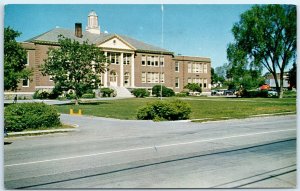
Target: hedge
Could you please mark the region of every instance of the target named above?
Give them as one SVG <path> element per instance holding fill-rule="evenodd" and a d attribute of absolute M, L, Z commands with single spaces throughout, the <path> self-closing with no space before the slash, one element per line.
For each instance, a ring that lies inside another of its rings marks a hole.
<path fill-rule="evenodd" d="M 150 94 L 147 90 L 142 88 L 140 88 L 132 90 L 132 94 L 136 97 L 139 98 L 148 97 Z"/>
<path fill-rule="evenodd" d="M 35 129 L 43 127 L 56 127 L 61 125 L 61 123 L 59 117 L 60 116 L 55 108 L 52 106 L 47 105 L 43 103 L 19 103 L 15 104 L 12 104 L 6 107 L 5 106 L 4 117 L 4 121 L 6 130 L 12 132 L 22 131 L 29 128 L 31 129 Z"/>
<path fill-rule="evenodd" d="M 174 100 L 170 101 L 157 101 L 152 103 L 148 103 L 147 105 L 142 107 L 138 109 L 137 118 L 137 119 L 148 120 L 153 120 L 157 121 L 164 120 L 178 120 L 189 119 L 189 116 L 191 112 L 191 106 L 188 104 L 180 100 Z"/>
<path fill-rule="evenodd" d="M 156 85 L 152 87 L 152 94 L 156 96 L 156 97 L 160 97 L 161 95 L 161 88 L 162 90 L 162 97 L 170 97 L 175 96 L 175 92 L 171 89 L 164 86 L 158 85 Z"/>

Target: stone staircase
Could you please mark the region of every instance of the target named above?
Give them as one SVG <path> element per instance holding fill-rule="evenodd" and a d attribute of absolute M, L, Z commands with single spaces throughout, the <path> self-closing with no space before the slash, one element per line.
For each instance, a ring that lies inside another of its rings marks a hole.
<path fill-rule="evenodd" d="M 134 97 L 128 89 L 124 87 L 112 86 L 111 86 L 108 88 L 114 89 L 116 91 L 117 95 L 116 97 L 120 97 L 125 98 Z"/>

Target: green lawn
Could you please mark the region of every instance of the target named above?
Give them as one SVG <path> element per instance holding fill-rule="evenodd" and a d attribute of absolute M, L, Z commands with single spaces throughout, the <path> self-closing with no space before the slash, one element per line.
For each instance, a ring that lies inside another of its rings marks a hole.
<path fill-rule="evenodd" d="M 230 118 L 242 118 L 251 117 L 252 115 L 267 114 L 287 112 L 296 112 L 296 98 L 290 98 L 279 99 L 273 98 L 233 98 L 205 97 L 188 97 L 184 98 L 180 98 L 191 105 L 192 109 L 191 119 L 201 119 L 216 120 Z M 158 99 L 156 98 L 131 98 L 127 99 L 104 101 L 100 101 L 89 103 L 83 103 L 78 106 L 72 105 L 60 105 L 54 106 L 62 113 L 68 113 L 71 108 L 76 112 L 81 108 L 83 115 L 89 115 L 122 119 L 136 119 L 137 108 Z M 171 100 L 176 98 L 167 98 Z"/>

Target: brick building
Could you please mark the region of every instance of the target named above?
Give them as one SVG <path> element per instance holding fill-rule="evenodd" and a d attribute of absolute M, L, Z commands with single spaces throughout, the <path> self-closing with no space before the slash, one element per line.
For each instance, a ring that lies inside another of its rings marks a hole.
<path fill-rule="evenodd" d="M 92 43 L 101 48 L 106 56 L 110 60 L 109 71 L 105 73 L 101 76 L 101 81 L 104 87 L 111 87 L 117 90 L 119 95 L 126 93 L 127 89 L 140 88 L 146 88 L 151 89 L 153 86 L 161 83 L 167 87 L 171 88 L 176 92 L 182 91 L 184 86 L 189 83 L 198 83 L 202 87 L 203 93 L 210 93 L 211 84 L 211 62 L 210 58 L 185 56 L 175 56 L 173 52 L 140 41 L 127 36 L 115 34 L 101 33 L 98 21 L 98 16 L 93 10 L 88 16 L 88 25 L 84 32 L 80 23 L 75 23 L 75 30 L 56 28 L 21 43 L 27 51 L 27 67 L 33 69 L 33 76 L 29 79 L 24 79 L 20 85 L 18 92 L 5 92 L 6 95 L 13 94 L 32 95 L 36 90 L 43 89 L 52 89 L 54 84 L 50 76 L 43 76 L 40 71 L 40 67 L 44 62 L 47 57 L 47 52 L 50 47 L 58 47 L 58 36 L 62 35 L 68 38 L 82 42 L 87 40 Z"/>

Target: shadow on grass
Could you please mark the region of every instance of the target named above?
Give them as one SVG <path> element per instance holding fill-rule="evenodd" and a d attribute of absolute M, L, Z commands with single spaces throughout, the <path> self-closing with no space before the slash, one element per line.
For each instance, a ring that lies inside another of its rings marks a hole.
<path fill-rule="evenodd" d="M 79 105 L 77 106 L 88 105 L 102 105 L 111 104 L 113 103 L 105 102 L 79 102 Z M 69 105 L 75 106 L 75 103 L 67 103 L 65 104 L 60 104 L 60 106 L 64 106 Z"/>

